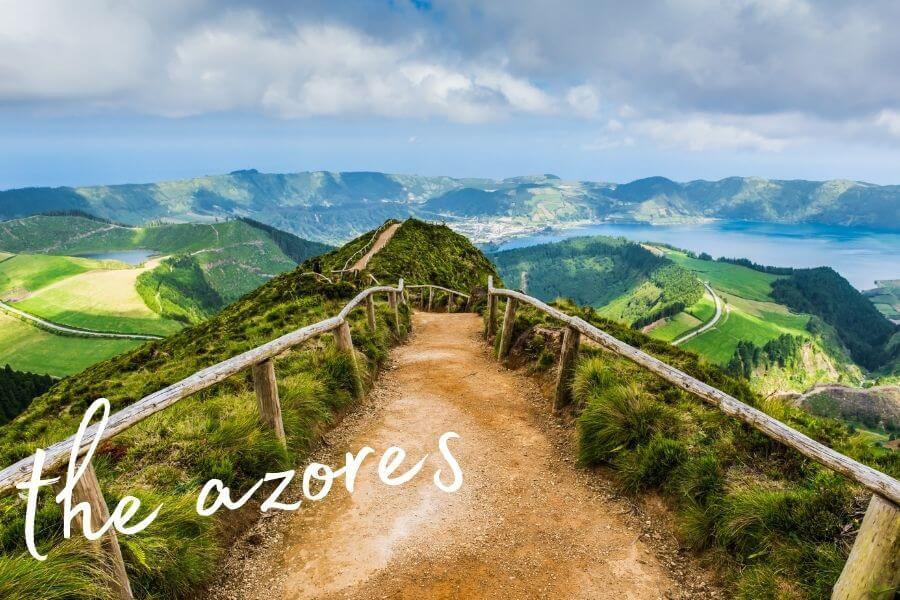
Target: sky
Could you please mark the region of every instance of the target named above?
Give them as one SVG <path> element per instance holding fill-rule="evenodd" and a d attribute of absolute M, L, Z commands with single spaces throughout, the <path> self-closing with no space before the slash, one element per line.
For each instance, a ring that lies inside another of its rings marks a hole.
<path fill-rule="evenodd" d="M 549 173 L 568 179 L 622 182 L 657 174 L 683 181 L 740 175 L 787 179 L 850 179 L 900 185 L 900 3 L 894 1 L 692 0 L 631 3 L 594 0 L 325 1 L 161 0 L 0 0 L 0 188 L 160 181 L 253 168 L 268 172 L 319 170 L 369 170 L 430 175 L 494 177 Z"/>

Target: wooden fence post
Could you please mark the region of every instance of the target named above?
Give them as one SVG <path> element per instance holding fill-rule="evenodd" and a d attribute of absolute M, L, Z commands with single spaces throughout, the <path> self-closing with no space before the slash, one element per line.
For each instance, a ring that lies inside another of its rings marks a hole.
<path fill-rule="evenodd" d="M 432 309 L 433 300 L 434 296 L 434 288 L 430 287 L 428 288 L 429 292 L 427 310 L 430 312 Z"/>
<path fill-rule="evenodd" d="M 900 589 L 900 508 L 888 500 L 874 494 L 871 499 L 853 547 L 841 574 L 832 592 L 831 600 L 883 599 L 892 600 Z"/>
<path fill-rule="evenodd" d="M 283 447 L 287 445 L 285 432 L 282 419 L 282 415 L 273 359 L 268 359 L 252 366 L 252 373 L 253 385 L 257 400 L 261 422 L 274 431 L 276 438 Z"/>
<path fill-rule="evenodd" d="M 90 527 L 92 531 L 97 531 L 111 517 L 93 466 L 89 464 L 87 468 L 72 490 L 72 497 L 73 505 L 85 502 L 90 506 Z M 99 544 L 105 559 L 111 576 L 110 581 L 113 596 L 119 600 L 133 600 L 133 595 L 115 529 L 111 527 L 100 539 L 94 542 Z M 83 531 L 83 512 L 78 512 L 73 519 L 73 529 L 79 532 Z M 64 477 L 54 486 L 57 492 L 61 491 L 66 482 Z"/>
<path fill-rule="evenodd" d="M 504 315 L 504 318 L 498 350 L 498 360 L 504 360 L 510 349 L 512 342 L 513 327 L 515 320 L 515 316 L 517 305 L 517 300 L 513 298 L 507 298 L 507 302 Z"/>
<path fill-rule="evenodd" d="M 486 337 L 489 339 L 493 337 L 496 333 L 497 304 L 498 298 L 496 295 L 489 292 L 488 295 L 488 312 L 486 330 Z"/>
<path fill-rule="evenodd" d="M 377 327 L 376 320 L 375 311 L 374 296 L 370 293 L 366 298 L 366 309 L 368 326 L 371 332 L 375 332 Z"/>
<path fill-rule="evenodd" d="M 562 342 L 559 359 L 554 405 L 554 409 L 558 410 L 572 401 L 571 382 L 574 371 L 575 360 L 577 356 L 581 334 L 576 330 L 570 327 L 566 327 L 563 334 Z"/>
<path fill-rule="evenodd" d="M 352 363 L 353 373 L 356 396 L 361 398 L 363 390 L 362 380 L 357 362 L 349 325 L 345 320 L 337 329 L 335 333 L 335 340 L 338 350 L 348 354 Z"/>
<path fill-rule="evenodd" d="M 399 334 L 401 329 L 400 327 L 399 304 L 398 296 L 397 292 L 390 292 L 388 296 L 389 305 L 393 311 L 395 319 L 395 328 L 397 333 Z"/>

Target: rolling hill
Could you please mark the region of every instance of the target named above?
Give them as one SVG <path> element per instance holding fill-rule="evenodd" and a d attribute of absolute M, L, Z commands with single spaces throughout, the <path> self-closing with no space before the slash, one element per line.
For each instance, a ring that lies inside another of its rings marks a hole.
<path fill-rule="evenodd" d="M 681 223 L 713 218 L 720 219 L 858 226 L 900 231 L 900 186 L 882 186 L 850 181 L 771 180 L 751 177 L 732 177 L 717 181 L 675 182 L 658 176 L 622 184 L 584 181 L 564 181 L 552 175 L 511 178 L 500 180 L 397 175 L 374 172 L 307 172 L 269 175 L 252 169 L 168 182 L 72 188 L 31 188 L 0 191 L 0 218 L 12 219 L 53 211 L 81 211 L 131 225 L 142 225 L 159 219 L 180 222 L 211 222 L 223 218 L 248 217 L 307 239 L 341 243 L 391 218 L 418 217 L 447 220 L 479 242 L 511 234 L 566 223 L 604 220 L 659 223 Z"/>
<path fill-rule="evenodd" d="M 786 588 L 798 599 L 822 597 L 834 582 L 848 553 L 845 530 L 862 508 L 860 490 L 803 457 L 619 357 L 584 343 L 575 375 L 575 430 L 568 419 L 551 422 L 572 438 L 579 462 L 589 467 L 602 464 L 619 493 L 664 498 L 685 544 L 721 569 L 731 597 L 775 597 Z M 145 420 L 100 446 L 93 462 L 103 489 L 113 499 L 126 493 L 138 497 L 145 507 L 164 506 L 152 526 L 137 534 L 119 537 L 127 573 L 139 598 L 198 597 L 219 569 L 227 547 L 250 522 L 223 511 L 211 519 L 198 516 L 195 492 L 212 477 L 234 490 L 247 490 L 264 472 L 281 472 L 306 462 L 317 441 L 356 405 L 359 396 L 350 361 L 326 337 L 277 358 L 278 385 L 288 448 L 282 447 L 271 430 L 261 425 L 250 376 L 238 374 Z M 12 422 L 0 427 L 0 463 L 8 464 L 71 434 L 91 400 L 108 396 L 115 411 L 206 366 L 335 313 L 369 281 L 367 275 L 334 283 L 303 275 L 311 261 L 298 270 L 280 275 L 203 322 L 104 362 L 55 384 Z M 12 495 L 0 501 L 0 589 L 14 589 L 23 597 L 38 597 L 47 578 L 66 566 L 59 596 L 81 600 L 97 598 L 93 557 L 62 539 L 59 507 L 44 493 L 36 511 L 40 549 L 51 554 L 45 563 L 32 560 L 23 546 L 24 500 Z M 689 353 L 599 316 L 589 307 L 566 306 L 567 311 L 863 462 L 894 476 L 900 464 L 889 450 L 860 443 L 860 436 L 834 420 L 816 417 L 755 395 L 747 384 Z M 370 262 L 371 272 L 384 283 L 424 281 L 473 292 L 491 275 L 497 275 L 488 259 L 466 239 L 447 228 L 412 220 L 403 223 L 386 247 Z M 372 384 L 391 346 L 402 342 L 409 331 L 409 306 L 401 305 L 399 323 L 384 303 L 378 302 L 378 330 L 368 329 L 364 309 L 348 315 L 365 386 Z M 523 304 L 511 329 L 532 373 L 547 376 L 560 324 Z M 318 259 L 327 268 L 343 264 L 373 237 L 367 233 Z M 518 459 L 531 448 L 518 437 L 509 436 Z M 489 419 L 497 414 L 491 406 L 479 406 Z M 467 418 L 463 409 L 453 406 L 453 418 Z M 481 335 L 470 335 L 465 343 L 482 344 Z M 634 534 L 630 526 L 625 536 L 631 547 Z M 444 352 L 431 350 L 438 360 L 446 360 Z M 594 492 L 585 490 L 590 502 L 598 501 Z M 567 512 L 576 521 L 584 514 Z"/>
<path fill-rule="evenodd" d="M 663 245 L 637 244 L 621 239 L 598 236 L 509 250 L 491 255 L 505 279 L 515 286 L 524 280 L 530 293 L 549 302 L 561 296 L 595 308 L 598 314 L 641 330 L 656 339 L 673 343 L 711 322 L 709 329 L 682 342 L 682 348 L 694 352 L 734 374 L 750 379 L 756 389 L 764 393 L 791 391 L 803 392 L 818 383 L 861 383 L 865 376 L 860 366 L 870 371 L 878 366 L 869 361 L 872 345 L 885 348 L 884 332 L 893 326 L 880 316 L 861 332 L 855 314 L 873 318 L 871 304 L 833 271 L 823 294 L 847 295 L 842 304 L 855 308 L 837 312 L 833 305 L 811 306 L 777 296 L 775 289 L 793 289 L 818 270 L 769 269 L 738 260 L 712 260 Z M 713 324 L 715 301 L 699 282 L 707 284 L 723 305 L 720 317 Z M 880 338 L 867 341 L 873 331 Z"/>
<path fill-rule="evenodd" d="M 169 335 L 181 329 L 185 324 L 198 322 L 282 272 L 291 270 L 304 260 L 331 248 L 325 245 L 308 241 L 248 219 L 206 224 L 159 224 L 143 228 L 130 227 L 81 214 L 36 216 L 0 223 L 0 247 L 6 252 L 0 261 L 0 299 L 17 309 L 63 326 L 111 333 Z M 10 362 L 15 368 L 66 376 L 139 344 L 134 340 L 63 337 L 3 314 L 6 325 L 0 333 L 0 363 Z M 113 257 L 142 264 L 128 265 Z"/>
<path fill-rule="evenodd" d="M 228 540 L 226 517 L 209 519 L 198 516 L 195 506 L 197 486 L 215 476 L 234 489 L 246 487 L 263 473 L 290 468 L 307 457 L 314 443 L 359 400 L 348 357 L 334 349 L 327 336 L 304 348 L 297 348 L 277 359 L 282 412 L 290 450 L 280 446 L 270 430 L 261 428 L 249 378 L 241 374 L 186 400 L 115 438 L 114 446 L 105 446 L 94 466 L 106 489 L 128 490 L 146 504 L 165 504 L 153 527 L 135 536 L 121 536 L 132 585 L 144 597 L 194 597 L 214 573 Z M 86 406 L 100 395 L 109 398 L 115 411 L 192 373 L 303 326 L 335 315 L 369 281 L 328 283 L 302 274 L 312 266 L 309 262 L 300 269 L 281 274 L 202 323 L 191 326 L 163 340 L 151 342 L 63 380 L 37 399 L 16 420 L 0 429 L 0 463 L 6 465 L 74 432 Z M 436 284 L 471 290 L 495 273 L 491 264 L 468 240 L 446 228 L 409 220 L 398 230 L 375 269 L 383 282 L 395 283 L 399 277 L 427 277 Z M 58 546 L 46 563 L 38 563 L 24 553 L 20 501 L 16 496 L 0 499 L 0 585 L 21 585 L 8 569 L 18 561 L 47 575 L 61 567 L 56 561 L 70 558 L 57 527 L 41 528 L 41 546 Z M 366 386 L 370 383 L 391 347 L 408 334 L 409 312 L 405 305 L 400 308 L 401 323 L 394 323 L 394 312 L 379 301 L 379 331 L 367 330 L 365 310 L 354 311 L 349 318 Z M 64 597 L 80 599 L 96 598 L 91 559 L 73 561 L 66 572 L 77 582 Z M 41 500 L 40 523 L 59 522 L 58 505 Z M 325 264 L 344 263 L 353 246 L 323 256 Z"/>

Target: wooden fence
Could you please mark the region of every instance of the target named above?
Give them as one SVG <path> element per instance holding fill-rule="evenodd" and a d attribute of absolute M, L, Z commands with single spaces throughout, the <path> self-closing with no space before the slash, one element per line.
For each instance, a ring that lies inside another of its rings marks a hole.
<path fill-rule="evenodd" d="M 374 296 L 378 294 L 387 294 L 389 305 L 394 310 L 395 322 L 399 325 L 399 304 L 403 301 L 404 283 L 401 278 L 396 287 L 383 286 L 371 287 L 359 293 L 335 316 L 291 332 L 263 345 L 201 370 L 182 380 L 145 397 L 111 416 L 98 441 L 103 442 L 187 397 L 250 368 L 261 421 L 272 430 L 282 444 L 286 443 L 273 360 L 285 351 L 325 333 L 333 333 L 338 350 L 348 353 L 356 361 L 350 329 L 347 318 L 351 311 L 365 302 L 368 326 L 373 332 L 376 328 Z M 84 475 L 73 490 L 73 503 L 87 502 L 91 506 L 92 529 L 97 530 L 103 522 L 109 519 L 109 512 L 93 467 L 89 465 Z M 133 598 L 115 531 L 112 527 L 100 541 L 113 578 L 114 595 L 122 600 Z M 0 471 L 0 496 L 14 493 L 16 484 L 30 479 L 34 463 L 34 455 Z M 44 473 L 59 471 L 68 462 L 75 441 L 73 436 L 46 448 Z M 83 455 L 97 438 L 97 425 L 87 428 L 77 451 L 78 456 Z M 80 522 L 75 527 L 80 530 Z"/>
<path fill-rule="evenodd" d="M 435 292 L 447 294 L 447 311 L 450 312 L 454 306 L 454 298 L 465 299 L 467 303 L 471 297 L 467 294 L 438 285 L 426 284 L 416 284 L 405 286 L 409 290 L 416 289 L 420 290 L 419 305 L 423 310 L 431 311 L 433 307 L 435 298 Z M 427 301 L 426 303 L 424 292 L 427 288 L 428 292 Z"/>
<path fill-rule="evenodd" d="M 517 306 L 521 303 L 530 305 L 566 325 L 559 360 L 554 407 L 561 408 L 571 401 L 570 383 L 582 335 L 605 349 L 630 360 L 804 455 L 870 490 L 873 494 L 856 541 L 833 593 L 834 600 L 870 598 L 873 591 L 889 590 L 900 583 L 900 482 L 829 448 L 760 411 L 615 338 L 580 318 L 571 316 L 521 292 L 493 287 L 493 279 L 488 277 L 486 333 L 490 338 L 497 333 L 497 315 L 500 299 L 505 297 L 506 303 L 498 347 L 498 359 L 504 360 L 510 349 Z M 374 298 L 375 294 L 385 293 L 399 323 L 398 304 L 409 299 L 410 290 L 419 290 L 419 302 L 424 309 L 432 310 L 436 292 L 447 294 L 449 311 L 455 298 L 470 300 L 470 296 L 458 291 L 430 284 L 404 285 L 402 278 L 396 287 L 376 286 L 362 291 L 335 316 L 291 332 L 270 342 L 200 371 L 139 401 L 112 415 L 99 441 L 104 441 L 188 396 L 212 386 L 241 371 L 251 369 L 261 422 L 274 430 L 277 440 L 285 441 L 273 359 L 287 350 L 325 333 L 333 332 L 338 349 L 355 357 L 347 316 L 358 306 L 365 302 L 368 328 L 376 329 Z M 90 503 L 95 529 L 108 517 L 108 509 L 93 469 L 89 468 L 73 492 L 73 501 Z M 119 599 L 133 598 L 114 529 L 101 540 L 114 577 L 115 594 Z M 0 472 L 0 495 L 10 494 L 18 483 L 30 479 L 34 461 L 33 455 Z M 46 449 L 45 472 L 58 470 L 68 461 L 74 441 L 73 436 Z M 77 451 L 79 456 L 85 453 L 97 435 L 97 426 L 91 426 L 86 432 Z"/>
<path fill-rule="evenodd" d="M 875 597 L 891 597 L 900 584 L 900 482 L 884 473 L 862 464 L 812 439 L 764 413 L 617 339 L 580 318 L 571 316 L 521 292 L 493 287 L 493 277 L 488 277 L 488 302 L 486 332 L 489 338 L 495 335 L 499 298 L 507 298 L 497 353 L 498 359 L 504 360 L 510 349 L 516 312 L 519 302 L 530 305 L 566 325 L 558 367 L 554 406 L 558 409 L 571 401 L 570 384 L 581 336 L 585 336 L 603 348 L 627 359 L 746 423 L 771 438 L 796 450 L 805 456 L 863 486 L 873 493 L 860 530 L 842 573 L 833 591 L 832 599 L 857 599 Z"/>

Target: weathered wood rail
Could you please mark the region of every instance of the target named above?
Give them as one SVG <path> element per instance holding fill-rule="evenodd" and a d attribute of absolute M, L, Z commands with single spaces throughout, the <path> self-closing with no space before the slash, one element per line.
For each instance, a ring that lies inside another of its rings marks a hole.
<path fill-rule="evenodd" d="M 499 298 L 506 298 L 506 304 L 497 353 L 497 358 L 504 361 L 510 349 L 517 306 L 522 303 L 532 306 L 566 325 L 559 361 L 554 407 L 560 408 L 570 401 L 570 381 L 581 335 L 602 347 L 647 369 L 674 385 L 717 407 L 727 414 L 737 418 L 766 435 L 868 489 L 873 495 L 855 543 L 832 595 L 832 599 L 892 598 L 900 583 L 900 482 L 888 475 L 858 462 L 820 443 L 762 412 L 711 386 L 625 343 L 578 317 L 574 317 L 521 292 L 493 287 L 493 277 L 488 277 L 488 306 L 485 330 L 488 337 L 495 334 Z"/>
<path fill-rule="evenodd" d="M 441 286 L 429 284 L 415 284 L 406 286 L 407 289 L 416 289 L 420 290 L 421 295 L 419 299 L 419 305 L 425 310 L 431 311 L 434 303 L 435 295 L 435 291 L 441 292 L 447 295 L 447 311 L 450 312 L 454 306 L 454 298 L 464 299 L 467 303 L 471 297 L 467 294 Z M 428 292 L 427 304 L 426 302 L 424 292 L 427 288 Z"/>
<path fill-rule="evenodd" d="M 385 293 L 399 325 L 399 304 L 403 301 L 404 283 L 401 278 L 396 287 L 384 286 L 371 287 L 360 292 L 335 316 L 301 328 L 226 360 L 201 370 L 182 380 L 147 396 L 110 416 L 106 427 L 99 436 L 100 444 L 183 399 L 212 386 L 240 372 L 250 369 L 262 424 L 272 429 L 277 440 L 282 444 L 286 443 L 275 372 L 274 359 L 286 351 L 324 333 L 333 333 L 337 349 L 350 354 L 357 369 L 357 389 L 362 390 L 349 324 L 347 318 L 352 311 L 362 304 L 366 305 L 368 328 L 376 329 L 374 296 Z M 108 563 L 114 596 L 121 599 L 133 598 L 115 531 L 111 530 L 98 542 Z M 89 466 L 73 492 L 73 503 L 87 502 L 91 508 L 93 530 L 98 529 L 101 520 L 109 519 L 108 508 L 93 467 Z M 16 484 L 30 479 L 34 463 L 34 456 L 30 456 L 0 471 L 0 497 L 14 492 Z M 73 451 L 75 435 L 46 448 L 43 473 L 55 473 L 66 465 Z M 84 455 L 98 437 L 98 427 L 94 425 L 86 429 L 76 452 L 78 457 Z"/>

